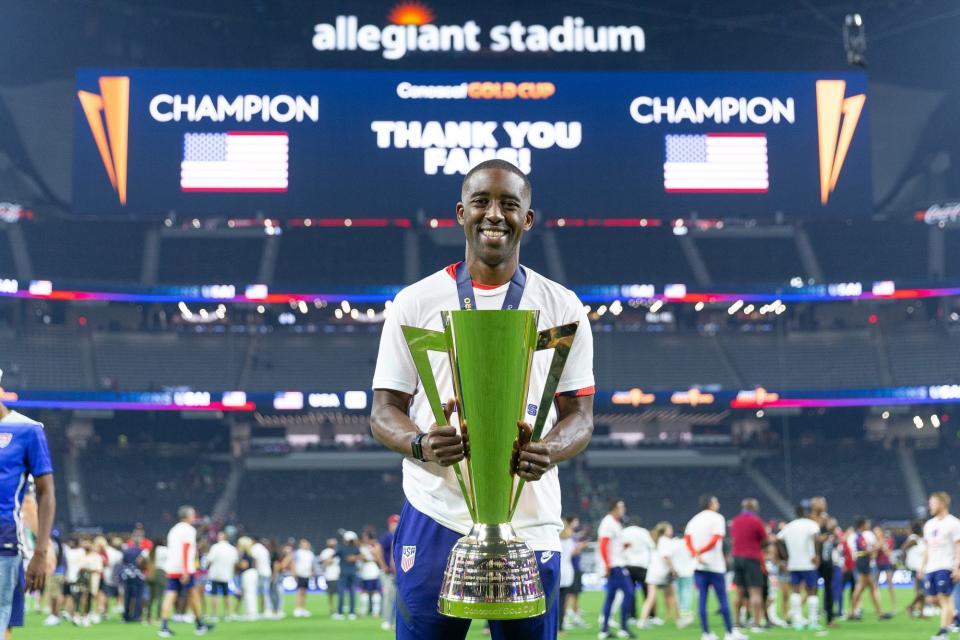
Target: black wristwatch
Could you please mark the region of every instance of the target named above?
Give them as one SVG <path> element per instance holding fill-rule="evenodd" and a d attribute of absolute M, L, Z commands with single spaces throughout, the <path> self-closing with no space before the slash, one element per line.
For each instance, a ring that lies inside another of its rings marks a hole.
<path fill-rule="evenodd" d="M 412 457 L 417 460 L 422 462 L 425 461 L 423 453 L 422 441 L 428 434 L 425 432 L 421 432 L 412 439 L 411 445 Z"/>

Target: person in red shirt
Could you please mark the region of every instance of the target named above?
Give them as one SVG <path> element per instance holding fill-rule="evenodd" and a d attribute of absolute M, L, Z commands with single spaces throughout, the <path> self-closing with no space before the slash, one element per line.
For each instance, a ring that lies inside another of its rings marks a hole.
<path fill-rule="evenodd" d="M 768 539 L 769 533 L 764 523 L 758 515 L 759 503 L 755 498 L 747 498 L 742 501 L 742 512 L 733 519 L 731 525 L 732 549 L 734 576 L 734 581 L 737 587 L 737 597 L 734 610 L 738 619 L 741 609 L 748 601 L 753 620 L 753 627 L 758 628 L 764 625 L 763 583 L 764 579 L 764 545 Z"/>

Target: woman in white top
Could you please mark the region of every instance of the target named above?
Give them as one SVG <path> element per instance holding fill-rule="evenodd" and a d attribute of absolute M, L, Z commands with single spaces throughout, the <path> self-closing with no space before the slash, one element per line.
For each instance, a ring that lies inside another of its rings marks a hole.
<path fill-rule="evenodd" d="M 646 578 L 647 592 L 639 618 L 641 628 L 646 627 L 659 591 L 663 591 L 666 610 L 666 618 L 671 616 L 676 619 L 676 604 L 672 584 L 674 573 L 673 561 L 674 551 L 677 541 L 673 538 L 674 528 L 667 522 L 661 522 L 656 525 L 651 534 L 656 547 L 651 556 Z"/>
<path fill-rule="evenodd" d="M 676 539 L 673 547 L 672 564 L 675 576 L 674 586 L 677 599 L 678 612 L 677 627 L 683 629 L 694 621 L 692 605 L 693 601 L 693 580 L 696 564 L 687 546 L 682 539 Z"/>
<path fill-rule="evenodd" d="M 259 575 L 251 551 L 254 544 L 252 538 L 245 536 L 239 539 L 237 543 L 237 550 L 240 557 L 237 568 L 240 575 L 242 598 L 244 609 L 244 618 L 249 621 L 258 619 L 258 602 L 257 598 Z"/>
<path fill-rule="evenodd" d="M 909 616 L 922 616 L 925 602 L 925 596 L 924 581 L 916 576 L 921 567 L 926 544 L 923 538 L 923 521 L 915 520 L 912 524 L 911 533 L 904 543 L 901 548 L 904 559 L 905 568 L 909 570 L 915 582 L 915 596 L 906 609 Z"/>
<path fill-rule="evenodd" d="M 382 556 L 380 546 L 372 532 L 364 531 L 361 537 L 360 554 L 361 558 L 359 570 L 359 576 L 362 590 L 361 599 L 361 610 L 366 603 L 367 616 L 379 615 L 380 579 L 380 564 L 379 560 Z"/>

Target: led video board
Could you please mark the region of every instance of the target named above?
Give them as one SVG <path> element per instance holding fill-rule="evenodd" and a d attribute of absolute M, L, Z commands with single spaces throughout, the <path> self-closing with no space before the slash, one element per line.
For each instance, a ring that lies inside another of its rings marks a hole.
<path fill-rule="evenodd" d="M 739 73 L 248 70 L 93 70 L 77 73 L 74 208 L 78 213 L 121 214 L 245 215 L 259 212 L 274 217 L 325 215 L 358 217 L 410 216 L 421 210 L 431 216 L 452 215 L 463 174 L 479 161 L 494 157 L 508 160 L 529 173 L 534 185 L 534 206 L 550 217 L 573 216 L 774 216 L 826 217 L 867 214 L 871 211 L 866 79 L 859 73 Z"/>

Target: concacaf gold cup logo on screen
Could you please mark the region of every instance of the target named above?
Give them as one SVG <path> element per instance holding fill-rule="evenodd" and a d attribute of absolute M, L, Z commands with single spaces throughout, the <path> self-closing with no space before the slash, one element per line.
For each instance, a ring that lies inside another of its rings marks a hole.
<path fill-rule="evenodd" d="M 99 80 L 100 94 L 79 90 L 78 97 L 109 180 L 119 199 L 121 205 L 125 205 L 127 200 L 127 175 L 130 79 L 126 76 L 101 76 Z"/>
<path fill-rule="evenodd" d="M 816 94 L 819 152 L 820 178 L 820 197 L 822 205 L 826 205 L 837 184 L 841 170 L 865 102 L 865 94 L 859 94 L 844 98 L 846 82 L 842 80 L 817 80 L 816 85 Z"/>

